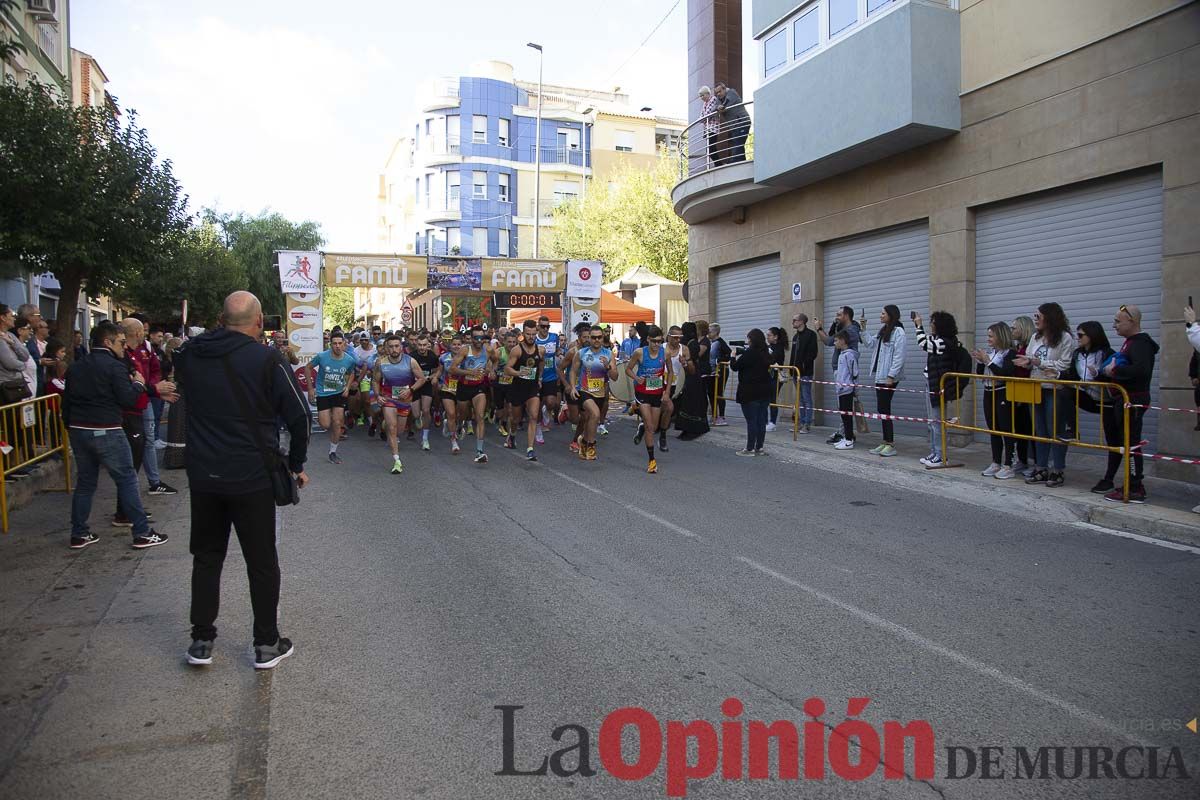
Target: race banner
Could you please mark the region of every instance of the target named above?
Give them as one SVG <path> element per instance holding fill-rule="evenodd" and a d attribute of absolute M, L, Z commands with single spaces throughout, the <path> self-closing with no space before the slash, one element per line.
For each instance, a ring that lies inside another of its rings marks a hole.
<path fill-rule="evenodd" d="M 426 288 L 428 269 L 426 258 L 419 256 L 405 256 L 335 253 L 325 253 L 324 258 L 325 286 L 418 289 Z"/>
<path fill-rule="evenodd" d="M 428 269 L 427 288 L 432 289 L 480 290 L 482 281 L 481 260 L 477 258 L 467 258 L 444 256 L 429 256 L 428 261 Z"/>
<path fill-rule="evenodd" d="M 321 260 L 320 253 L 309 251 L 277 251 L 277 263 L 282 293 L 286 294 L 306 292 L 315 292 L 319 290 L 319 267 Z"/>
<path fill-rule="evenodd" d="M 286 294 L 286 329 L 289 343 L 296 348 L 297 355 L 301 358 L 311 358 L 323 350 L 323 323 L 321 295 L 314 293 L 305 295 L 293 294 Z"/>
<path fill-rule="evenodd" d="M 559 292 L 565 290 L 567 269 L 566 261 L 509 259 L 482 259 L 482 286 L 485 291 L 497 292 L 518 291 L 532 291 Z"/>

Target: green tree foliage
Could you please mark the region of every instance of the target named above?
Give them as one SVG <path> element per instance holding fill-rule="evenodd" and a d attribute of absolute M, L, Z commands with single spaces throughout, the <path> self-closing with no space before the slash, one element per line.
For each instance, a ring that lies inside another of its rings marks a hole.
<path fill-rule="evenodd" d="M 245 270 L 248 290 L 255 294 L 262 303 L 264 315 L 282 315 L 286 313 L 285 300 L 281 291 L 275 250 L 318 250 L 324 243 L 319 224 L 311 221 L 295 223 L 278 213 L 264 211 L 256 216 L 223 214 L 211 209 L 204 209 L 203 216 L 205 220 L 219 229 L 226 244 Z"/>
<path fill-rule="evenodd" d="M 53 271 L 61 286 L 56 335 L 69 342 L 81 288 L 93 295 L 112 294 L 157 263 L 190 226 L 185 200 L 169 160 L 161 161 L 132 111 L 118 117 L 111 107 L 77 107 L 34 81 L 20 88 L 10 79 L 0 86 L 0 268 L 9 273 Z"/>
<path fill-rule="evenodd" d="M 25 51 L 25 47 L 8 32 L 8 27 L 0 19 L 0 62 L 9 60 Z M 22 12 L 17 4 L 17 0 L 0 0 L 0 16 L 6 15 L 15 22 Z"/>
<path fill-rule="evenodd" d="M 607 189 L 594 184 L 581 200 L 569 202 L 555 209 L 549 249 L 557 258 L 602 260 L 605 264 L 605 280 L 612 280 L 635 266 L 643 265 L 659 275 L 681 281 L 687 277 L 687 225 L 674 212 L 670 196 L 671 188 L 679 181 L 676 157 L 663 151 L 650 171 L 626 166 L 612 179 L 613 186 Z"/>
<path fill-rule="evenodd" d="M 178 320 L 181 315 L 182 300 L 187 299 L 189 307 L 188 322 L 195 325 L 212 325 L 218 320 L 225 296 L 247 286 L 246 272 L 242 264 L 226 246 L 218 230 L 208 223 L 187 230 L 163 254 L 163 258 L 117 292 L 116 297 L 146 313 L 154 321 Z"/>
<path fill-rule="evenodd" d="M 323 308 L 324 326 L 331 329 L 335 326 L 339 326 L 344 330 L 352 329 L 354 322 L 354 289 L 346 287 L 328 287 L 324 289 Z"/>

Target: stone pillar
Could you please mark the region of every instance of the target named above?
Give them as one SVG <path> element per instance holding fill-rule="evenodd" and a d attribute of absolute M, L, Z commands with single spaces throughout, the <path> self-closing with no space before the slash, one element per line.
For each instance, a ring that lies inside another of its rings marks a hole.
<path fill-rule="evenodd" d="M 721 81 L 742 93 L 742 15 L 741 0 L 688 0 L 688 29 L 689 121 L 696 121 L 700 116 L 702 107 L 696 96 L 696 90 L 703 85 L 712 86 Z"/>
<path fill-rule="evenodd" d="M 931 215 L 929 226 L 930 244 L 930 313 L 940 310 L 953 314 L 958 328 L 960 342 L 970 351 L 974 346 L 976 287 L 975 252 L 975 225 L 974 212 L 967 208 L 955 208 L 940 211 Z M 958 404 L 947 403 L 947 417 L 958 416 L 969 419 L 973 405 L 972 393 L 977 386 L 973 382 Z M 946 443 L 960 447 L 968 445 L 973 437 L 968 432 L 949 431 Z M 924 318 L 928 326 L 929 314 Z"/>

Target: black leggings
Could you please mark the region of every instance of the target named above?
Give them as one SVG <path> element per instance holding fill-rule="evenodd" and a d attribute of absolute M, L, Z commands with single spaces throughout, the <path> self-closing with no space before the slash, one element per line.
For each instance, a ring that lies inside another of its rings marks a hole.
<path fill-rule="evenodd" d="M 894 388 L 886 384 L 876 384 L 877 408 L 879 414 L 892 415 L 892 403 L 895 393 Z M 883 442 L 889 444 L 894 443 L 894 421 L 886 418 L 881 421 L 883 434 Z"/>
<path fill-rule="evenodd" d="M 983 401 L 986 421 L 990 430 L 1005 431 L 1011 430 L 1012 420 L 1012 406 L 1006 400 L 1006 395 L 1004 389 L 992 390 L 984 390 Z M 992 433 L 990 439 L 992 462 L 1011 467 L 1013 463 L 1013 439 Z"/>
<path fill-rule="evenodd" d="M 851 441 L 855 440 L 855 432 L 853 412 L 853 402 L 856 396 L 853 394 L 838 395 L 838 402 L 842 420 L 844 433 L 844 438 Z"/>
<path fill-rule="evenodd" d="M 146 447 L 142 415 L 133 416 L 126 414 L 123 417 L 123 431 L 130 446 L 135 479 L 142 466 Z M 128 518 L 128 513 L 122 508 L 118 498 L 117 507 L 117 516 Z"/>
<path fill-rule="evenodd" d="M 1102 423 L 1106 443 L 1111 447 L 1123 447 L 1123 418 L 1122 409 L 1116 404 L 1104 405 L 1102 416 Z M 1142 426 L 1145 408 L 1129 408 L 1129 439 L 1131 447 L 1137 447 L 1142 438 Z M 1132 481 L 1134 485 L 1140 485 L 1144 476 L 1144 466 L 1142 453 L 1140 448 L 1133 453 L 1133 464 Z M 1105 479 L 1112 482 L 1121 465 L 1123 457 L 1121 453 L 1109 452 Z M 1131 397 L 1131 403 L 1144 405 L 1149 403 L 1149 397 Z"/>
<path fill-rule="evenodd" d="M 1010 429 L 1018 434 L 1033 435 L 1033 426 L 1030 403 L 1012 403 L 1012 424 Z M 1006 450 L 1005 463 L 1011 464 L 1013 460 L 1013 452 L 1015 448 L 1017 460 L 1021 463 L 1029 464 L 1033 442 L 1025 439 L 1007 438 L 1005 444 Z"/>

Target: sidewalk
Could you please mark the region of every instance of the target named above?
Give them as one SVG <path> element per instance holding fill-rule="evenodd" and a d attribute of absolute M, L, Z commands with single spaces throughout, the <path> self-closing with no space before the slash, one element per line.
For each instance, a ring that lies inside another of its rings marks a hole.
<path fill-rule="evenodd" d="M 948 461 L 964 466 L 930 470 L 917 461 L 929 452 L 927 437 L 902 432 L 906 426 L 897 426 L 897 456 L 883 459 L 868 452 L 882 441 L 879 423 L 872 420 L 870 433 L 860 435 L 854 450 L 839 451 L 824 442 L 835 428 L 814 426 L 811 434 L 800 434 L 793 444 L 790 414 L 781 413 L 777 430 L 767 434 L 766 449 L 772 457 L 799 464 L 843 472 L 851 477 L 886 483 L 898 489 L 957 498 L 966 503 L 1015 514 L 1036 514 L 1039 518 L 1091 524 L 1111 529 L 1200 547 L 1200 515 L 1190 511 L 1200 500 L 1200 486 L 1153 477 L 1145 479 L 1149 502 L 1143 505 L 1108 502 L 1088 490 L 1103 474 L 1103 457 L 1074 448 L 1067 453 L 1066 485 L 1052 490 L 1042 485 L 1027 486 L 1020 477 L 1002 481 L 979 475 L 992 462 L 987 442 L 976 442 L 961 448 L 948 445 Z M 726 427 L 713 428 L 702 440 L 739 449 L 745 445 L 745 422 L 731 402 Z"/>

